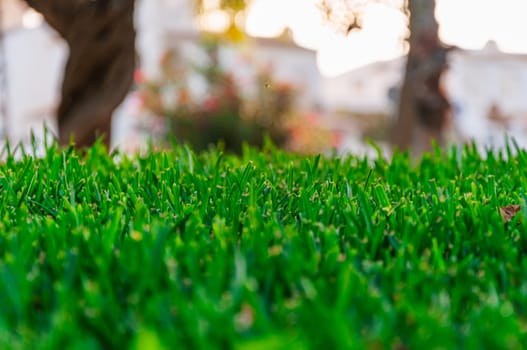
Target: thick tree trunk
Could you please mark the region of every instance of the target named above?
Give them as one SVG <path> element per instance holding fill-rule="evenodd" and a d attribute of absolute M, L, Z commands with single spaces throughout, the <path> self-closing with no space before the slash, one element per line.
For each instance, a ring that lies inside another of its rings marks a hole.
<path fill-rule="evenodd" d="M 438 25 L 434 15 L 435 7 L 435 1 L 427 0 L 409 0 L 410 20 L 410 48 L 407 60 L 406 72 L 401 90 L 398 118 L 394 131 L 394 144 L 401 150 L 410 148 L 417 153 L 430 149 L 431 143 L 434 138 L 441 146 L 443 142 L 442 131 L 445 125 L 449 109 L 449 104 L 440 86 L 441 74 L 445 71 L 447 63 L 446 57 L 447 49 L 441 43 L 438 37 Z"/>
<path fill-rule="evenodd" d="M 70 52 L 64 74 L 62 89 L 62 98 L 57 112 L 60 144 L 67 145 L 73 136 L 77 147 L 91 146 L 98 136 L 104 136 L 105 143 L 109 144 L 111 136 L 111 120 L 113 111 L 124 99 L 132 83 L 135 66 L 134 0 L 25 0 L 28 4 L 43 15 L 46 20 L 67 42 Z"/>

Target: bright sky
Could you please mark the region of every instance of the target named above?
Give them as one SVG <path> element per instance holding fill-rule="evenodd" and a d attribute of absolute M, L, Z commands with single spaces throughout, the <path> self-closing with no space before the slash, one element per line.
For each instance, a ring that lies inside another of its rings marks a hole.
<path fill-rule="evenodd" d="M 326 76 L 334 76 L 376 61 L 393 59 L 404 54 L 405 49 L 402 38 L 406 37 L 407 19 L 395 6 L 384 5 L 383 1 L 349 0 L 363 5 L 363 14 L 362 30 L 352 32 L 346 36 L 324 21 L 321 10 L 316 6 L 321 0 L 252 0 L 245 22 L 246 30 L 250 35 L 258 37 L 277 37 L 287 28 L 291 29 L 296 45 L 317 51 L 317 62 L 320 72 Z M 436 16 L 440 25 L 439 34 L 443 42 L 469 49 L 480 49 L 490 40 L 494 40 L 502 51 L 512 53 L 527 53 L 527 21 L 525 17 L 527 13 L 527 0 L 437 0 Z M 206 16 L 201 16 L 199 23 L 202 29 L 223 31 L 229 23 L 229 16 L 219 9 L 221 0 L 204 0 Z M 28 11 L 23 19 L 25 26 L 31 27 L 39 24 L 42 18 L 34 12 Z M 402 0 L 385 0 L 384 2 L 398 3 Z"/>
<path fill-rule="evenodd" d="M 404 53 L 404 47 L 401 43 L 406 31 L 406 20 L 400 11 L 377 2 L 366 5 L 364 9 L 363 27 L 361 31 L 352 32 L 346 36 L 324 23 L 320 10 L 316 6 L 317 0 L 254 0 L 247 17 L 246 30 L 251 36 L 272 37 L 279 35 L 285 28 L 290 28 L 295 42 L 299 45 L 317 51 L 317 62 L 322 75 L 334 76 L 372 62 L 398 57 Z M 495 40 L 502 52 L 527 53 L 527 21 L 524 17 L 527 13 L 527 0 L 437 0 L 436 15 L 440 25 L 440 36 L 443 42 L 469 49 L 480 49 L 490 40 Z"/>

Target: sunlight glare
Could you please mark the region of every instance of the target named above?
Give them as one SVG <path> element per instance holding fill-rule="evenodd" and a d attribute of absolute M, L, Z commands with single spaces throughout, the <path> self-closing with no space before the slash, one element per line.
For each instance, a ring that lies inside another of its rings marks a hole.
<path fill-rule="evenodd" d="M 373 37 L 377 38 L 380 40 L 384 39 L 389 40 L 404 40 L 408 35 L 407 24 L 408 26 L 408 21 L 406 17 L 402 12 L 395 8 L 378 3 L 373 3 L 366 7 L 363 16 L 363 30 Z M 385 29 L 390 27 L 390 30 Z"/>
<path fill-rule="evenodd" d="M 251 36 L 269 38 L 276 37 L 282 34 L 286 27 L 286 20 L 289 16 L 287 11 L 291 7 L 285 6 L 291 3 L 287 0 L 255 0 L 249 5 L 245 27 L 246 32 Z"/>
<path fill-rule="evenodd" d="M 317 53 L 317 63 L 321 74 L 328 77 L 333 77 L 374 62 L 394 59 L 401 56 L 404 52 L 403 46 L 400 42 L 394 41 L 383 41 L 379 43 L 372 41 L 372 38 L 359 32 L 352 32 L 346 37 L 340 37 L 328 42 L 319 49 Z"/>
<path fill-rule="evenodd" d="M 527 53 L 527 41 L 523 35 L 527 30 L 527 22 L 524 17 L 527 12 L 527 2 L 523 0 L 437 0 L 436 16 L 440 24 L 439 33 L 443 42 L 468 49 L 481 49 L 490 40 L 496 41 L 499 48 L 506 52 Z"/>
<path fill-rule="evenodd" d="M 527 41 L 525 35 L 527 32 L 527 22 L 525 18 L 527 14 L 527 2 L 524 0 L 500 0 L 499 13 L 497 16 L 496 11 L 497 4 L 494 5 L 494 17 L 489 17 L 497 20 L 496 26 L 493 26 L 492 38 L 498 43 L 499 48 L 505 52 L 516 53 L 527 53 Z"/>
<path fill-rule="evenodd" d="M 203 8 L 204 12 L 220 9 L 221 4 L 221 0 L 202 0 Z"/>
<path fill-rule="evenodd" d="M 41 25 L 44 21 L 43 16 L 39 13 L 32 9 L 27 9 L 24 13 L 22 17 L 22 26 L 27 29 L 35 28 Z"/>
<path fill-rule="evenodd" d="M 407 34 L 406 23 L 406 17 L 399 11 L 385 5 L 372 3 L 365 7 L 365 12 L 363 18 L 363 29 L 359 31 L 352 31 L 347 37 L 338 34 L 331 40 L 327 40 L 324 45 L 319 48 L 317 55 L 317 64 L 322 75 L 327 76 L 335 76 L 360 67 L 376 61 L 390 60 L 399 57 L 404 54 L 404 39 Z M 386 30 L 386 28 L 394 28 L 391 30 Z"/>
<path fill-rule="evenodd" d="M 489 0 L 438 0 L 436 7 L 436 17 L 439 23 L 439 35 L 442 41 L 446 44 L 459 46 L 468 49 L 481 49 L 489 39 L 490 31 L 490 26 L 485 26 L 486 17 L 488 17 L 489 11 L 493 11 L 489 7 Z"/>
<path fill-rule="evenodd" d="M 197 17 L 198 25 L 202 30 L 211 32 L 220 33 L 224 32 L 229 27 L 230 23 L 230 17 L 225 11 L 217 9 L 217 10 L 208 11 Z"/>
<path fill-rule="evenodd" d="M 292 32 L 292 38 L 295 44 L 308 49 L 317 50 L 322 44 L 335 35 L 335 31 L 323 21 L 320 11 L 316 6 L 319 0 L 292 0 L 291 3 L 294 9 L 293 15 L 288 19 L 287 24 Z"/>

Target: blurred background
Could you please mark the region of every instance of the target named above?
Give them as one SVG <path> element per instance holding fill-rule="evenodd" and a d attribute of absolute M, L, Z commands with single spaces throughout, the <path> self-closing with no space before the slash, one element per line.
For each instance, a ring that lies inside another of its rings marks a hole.
<path fill-rule="evenodd" d="M 401 112 L 401 90 L 408 68 L 406 55 L 419 45 L 407 40 L 411 30 L 406 1 L 372 0 L 351 1 L 293 0 L 254 0 L 250 1 L 200 0 L 137 0 L 135 15 L 138 64 L 134 78 L 134 86 L 114 114 L 111 145 L 129 152 L 144 149 L 149 139 L 162 144 L 174 137 L 201 150 L 221 140 L 228 150 L 239 151 L 244 140 L 259 146 L 266 134 L 279 146 L 301 153 L 329 152 L 369 154 L 374 151 L 366 142 L 372 139 L 388 153 L 393 143 L 393 134 L 409 127 L 397 122 Z M 523 0 L 437 0 L 433 20 L 437 21 L 437 35 L 446 51 L 446 67 L 439 80 L 439 89 L 448 102 L 448 115 L 439 125 L 443 145 L 474 141 L 481 146 L 504 147 L 505 135 L 513 136 L 521 147 L 527 146 L 527 24 L 527 3 Z M 19 0 L 1 0 L 0 77 L 0 135 L 9 137 L 13 142 L 29 142 L 30 130 L 41 136 L 43 122 L 56 131 L 55 113 L 60 99 L 60 89 L 68 48 L 63 39 L 46 24 L 41 15 Z"/>

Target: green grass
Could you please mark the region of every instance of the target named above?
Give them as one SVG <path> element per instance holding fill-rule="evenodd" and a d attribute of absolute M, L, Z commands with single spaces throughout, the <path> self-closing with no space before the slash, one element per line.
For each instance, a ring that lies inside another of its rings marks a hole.
<path fill-rule="evenodd" d="M 518 349 L 527 346 L 527 219 L 527 152 L 487 153 L 483 159 L 473 147 L 428 154 L 417 165 L 399 153 L 390 162 L 380 159 L 306 157 L 287 154 L 268 146 L 261 152 L 248 148 L 240 158 L 213 151 L 197 155 L 185 147 L 129 158 L 119 155 L 108 156 L 100 145 L 81 153 L 51 146 L 43 158 L 28 156 L 16 161 L 8 149 L 0 168 L 0 348 L 5 349 L 318 349 Z M 518 203 L 523 209 L 512 221 L 504 224 L 498 207 Z"/>

